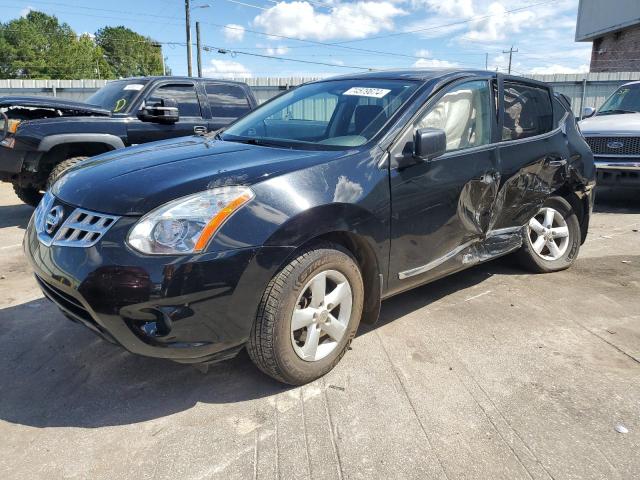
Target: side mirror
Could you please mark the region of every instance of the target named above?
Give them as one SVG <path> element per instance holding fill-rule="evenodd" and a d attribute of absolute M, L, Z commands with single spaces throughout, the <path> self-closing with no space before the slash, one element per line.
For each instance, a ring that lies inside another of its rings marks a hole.
<path fill-rule="evenodd" d="M 423 128 L 416 130 L 414 137 L 414 147 L 413 156 L 417 159 L 428 161 L 441 155 L 446 152 L 446 134 L 444 130 L 433 128 Z"/>
<path fill-rule="evenodd" d="M 582 113 L 582 118 L 588 118 L 594 115 L 596 111 L 596 109 L 592 107 L 584 107 Z"/>
<path fill-rule="evenodd" d="M 166 124 L 172 124 L 179 121 L 179 113 L 177 101 L 174 99 L 163 99 L 159 102 L 150 106 L 146 105 L 142 107 L 138 113 L 138 118 L 144 122 L 150 122 Z"/>

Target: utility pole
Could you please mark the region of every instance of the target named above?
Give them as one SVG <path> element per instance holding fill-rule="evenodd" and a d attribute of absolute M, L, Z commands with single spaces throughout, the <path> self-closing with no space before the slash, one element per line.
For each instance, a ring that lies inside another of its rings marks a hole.
<path fill-rule="evenodd" d="M 485 53 L 485 70 L 488 70 L 488 62 L 489 54 L 487 53 Z"/>
<path fill-rule="evenodd" d="M 513 53 L 517 53 L 518 51 L 518 49 L 514 49 L 512 45 L 511 48 L 507 51 L 503 50 L 502 53 L 504 54 L 509 53 L 509 59 L 508 70 L 508 74 L 511 74 L 512 59 Z"/>
<path fill-rule="evenodd" d="M 185 15 L 186 31 L 187 53 L 187 58 L 188 76 L 192 76 L 192 49 L 191 40 L 190 17 L 190 0 L 185 0 Z"/>
<path fill-rule="evenodd" d="M 201 41 L 200 26 L 200 22 L 196 22 L 196 31 L 197 53 L 197 65 L 198 77 L 202 79 L 202 48 Z"/>

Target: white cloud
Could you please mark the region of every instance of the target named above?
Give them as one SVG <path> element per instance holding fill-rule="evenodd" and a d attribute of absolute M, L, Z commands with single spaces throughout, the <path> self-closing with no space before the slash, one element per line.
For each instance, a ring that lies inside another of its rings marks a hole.
<path fill-rule="evenodd" d="M 280 45 L 278 46 L 267 45 L 261 44 L 257 44 L 256 47 L 264 50 L 266 55 L 275 56 L 279 56 L 284 55 L 290 51 L 288 47 Z"/>
<path fill-rule="evenodd" d="M 415 10 L 426 7 L 431 11 L 439 15 L 462 18 L 466 19 L 472 17 L 474 14 L 473 0 L 411 0 L 411 3 Z"/>
<path fill-rule="evenodd" d="M 547 66 L 537 67 L 530 69 L 529 73 L 535 75 L 562 73 L 585 73 L 589 71 L 589 65 L 582 65 L 575 67 L 566 66 L 559 64 L 553 64 Z"/>
<path fill-rule="evenodd" d="M 207 76 L 219 78 L 252 78 L 252 73 L 248 68 L 239 62 L 231 60 L 221 60 L 215 59 L 210 61 L 210 65 L 204 68 L 203 73 Z"/>
<path fill-rule="evenodd" d="M 294 1 L 292 2 L 281 2 L 261 13 L 253 21 L 254 25 L 269 34 L 288 36 L 303 39 L 325 40 L 363 38 L 377 33 L 383 30 L 391 30 L 394 26 L 393 19 L 406 13 L 389 1 L 362 1 L 351 3 L 338 4 L 330 9 L 327 13 L 318 11 L 309 3 L 305 1 Z"/>
<path fill-rule="evenodd" d="M 425 49 L 420 49 L 415 52 L 415 56 L 425 58 L 427 58 L 431 56 L 431 52 L 429 50 Z"/>
<path fill-rule="evenodd" d="M 31 6 L 27 6 L 29 7 L 23 8 L 20 12 L 20 17 L 26 17 L 30 12 L 34 10 L 35 9 Z"/>
<path fill-rule="evenodd" d="M 469 30 L 462 39 L 477 42 L 492 42 L 512 38 L 512 34 L 517 33 L 531 24 L 536 19 L 537 15 L 532 11 L 527 10 L 506 14 L 507 9 L 501 2 L 494 2 L 489 5 L 487 12 L 482 15 L 489 17 L 471 21 Z"/>
<path fill-rule="evenodd" d="M 227 41 L 242 41 L 244 37 L 245 32 L 245 28 L 243 26 L 236 24 L 227 24 L 223 30 L 224 36 Z"/>
<path fill-rule="evenodd" d="M 427 59 L 421 58 L 416 61 L 412 66 L 415 68 L 455 68 L 460 67 L 458 63 L 445 60 L 431 59 Z"/>

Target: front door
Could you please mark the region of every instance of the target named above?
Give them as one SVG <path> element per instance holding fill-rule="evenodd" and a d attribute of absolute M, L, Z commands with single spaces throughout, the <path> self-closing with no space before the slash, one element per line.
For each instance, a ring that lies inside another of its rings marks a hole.
<path fill-rule="evenodd" d="M 148 105 L 159 104 L 162 100 L 171 99 L 177 101 L 179 112 L 179 121 L 174 124 L 165 124 L 150 122 L 143 122 L 136 118 L 128 126 L 128 138 L 131 145 L 190 135 L 197 133 L 206 133 L 208 129 L 208 121 L 203 118 L 203 113 L 194 83 L 168 83 L 162 84 L 155 88 L 144 101 Z"/>
<path fill-rule="evenodd" d="M 449 87 L 435 98 L 430 100 L 425 108 L 390 151 L 391 159 L 398 153 L 412 149 L 413 135 L 416 129 L 428 127 L 443 129 L 447 137 L 446 153 L 430 161 L 419 163 L 401 170 L 391 167 L 390 182 L 392 202 L 391 251 L 388 289 L 392 292 L 402 290 L 458 269 L 463 265 L 465 252 L 475 243 L 481 240 L 487 232 L 500 181 L 494 141 L 497 122 L 493 89 L 490 80 L 463 80 Z"/>

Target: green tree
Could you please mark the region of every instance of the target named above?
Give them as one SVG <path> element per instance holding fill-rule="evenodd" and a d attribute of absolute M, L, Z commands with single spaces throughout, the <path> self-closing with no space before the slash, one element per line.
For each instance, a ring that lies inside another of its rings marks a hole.
<path fill-rule="evenodd" d="M 104 53 L 106 59 L 116 77 L 162 75 L 162 53 L 160 45 L 148 37 L 143 36 L 123 26 L 116 27 L 106 27 L 96 31 L 95 43 Z"/>
<path fill-rule="evenodd" d="M 0 25 L 0 74 L 5 78 L 66 79 L 95 78 L 100 70 L 101 78 L 114 78 L 114 74 L 106 60 L 101 50 L 97 48 L 90 36 L 86 35 L 77 36 L 68 24 L 59 22 L 57 18 L 41 12 L 31 11 L 24 17 Z"/>

